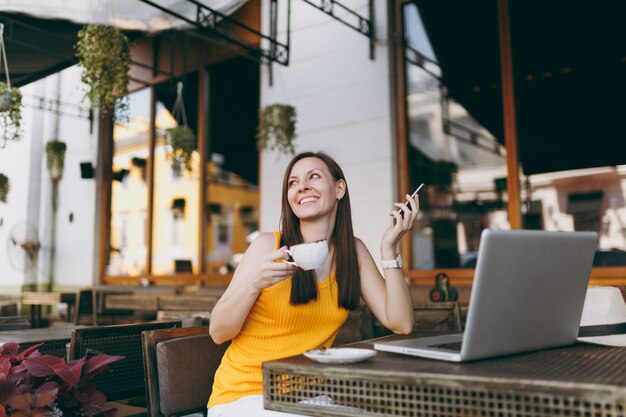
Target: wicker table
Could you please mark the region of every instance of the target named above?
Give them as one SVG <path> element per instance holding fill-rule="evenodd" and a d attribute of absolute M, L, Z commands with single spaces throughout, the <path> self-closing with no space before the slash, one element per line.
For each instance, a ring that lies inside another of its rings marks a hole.
<path fill-rule="evenodd" d="M 263 363 L 264 408 L 314 416 L 356 416 L 365 414 L 369 416 L 523 416 L 527 417 L 564 416 L 617 417 L 626 415 L 626 349 L 580 344 L 564 348 L 547 350 L 461 364 L 439 361 L 383 352 L 365 362 L 354 364 L 320 364 L 299 356 Z M 323 395 L 329 395 L 337 405 L 347 406 L 343 408 L 323 407 L 299 403 Z M 358 346 L 372 348 L 371 343 L 363 342 Z"/>

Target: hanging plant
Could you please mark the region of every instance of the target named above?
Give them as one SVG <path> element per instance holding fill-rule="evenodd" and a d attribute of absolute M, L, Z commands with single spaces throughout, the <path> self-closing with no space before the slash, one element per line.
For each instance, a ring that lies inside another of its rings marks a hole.
<path fill-rule="evenodd" d="M 295 131 L 296 117 L 296 111 L 293 106 L 281 104 L 274 104 L 263 107 L 260 111 L 260 123 L 258 139 L 258 145 L 260 149 L 276 150 L 288 154 L 295 154 L 294 140 L 296 137 Z"/>
<path fill-rule="evenodd" d="M 177 96 L 171 112 L 179 124 L 177 127 L 168 129 L 167 130 L 170 145 L 172 150 L 167 156 L 172 162 L 171 164 L 172 170 L 179 175 L 183 165 L 190 173 L 192 171 L 191 160 L 193 151 L 197 149 L 197 143 L 196 136 L 192 129 L 188 126 L 182 91 L 183 91 L 183 83 L 179 81 L 177 84 Z"/>
<path fill-rule="evenodd" d="M 186 125 L 168 129 L 167 130 L 170 145 L 172 149 L 171 153 L 168 156 L 172 163 L 172 169 L 179 174 L 183 166 L 189 171 L 191 172 L 192 168 L 191 163 L 192 152 L 196 150 L 197 146 L 196 136 L 192 129 Z"/>
<path fill-rule="evenodd" d="M 64 160 L 65 154 L 67 147 L 64 142 L 54 139 L 47 142 L 45 149 L 46 155 L 47 167 L 50 173 L 52 179 L 57 180 L 61 178 L 63 173 L 64 165 Z"/>
<path fill-rule="evenodd" d="M 78 41 L 76 48 L 79 64 L 83 69 L 81 80 L 91 88 L 88 95 L 93 107 L 98 107 L 106 111 L 116 110 L 116 117 L 118 112 L 126 114 L 128 110 L 128 102 L 123 100 L 118 101 L 118 109 L 114 108 L 117 100 L 128 94 L 129 72 L 131 64 L 129 41 L 125 35 L 117 28 L 101 25 L 87 25 L 78 32 Z"/>
<path fill-rule="evenodd" d="M 3 132 L 3 136 L 2 138 L 5 144 L 8 140 L 19 141 L 22 137 L 23 132 L 21 127 L 22 119 L 21 113 L 22 101 L 22 96 L 20 91 L 16 88 L 11 88 L 5 82 L 0 82 L 0 128 Z"/>
<path fill-rule="evenodd" d="M 19 141 L 22 137 L 21 120 L 21 116 L 22 96 L 20 91 L 16 88 L 12 88 L 10 78 L 8 63 L 6 55 L 6 49 L 4 43 L 4 24 L 0 23 L 0 71 L 5 73 L 6 82 L 0 82 L 0 128 L 3 132 L 2 141 L 0 148 L 3 148 L 9 140 Z"/>
<path fill-rule="evenodd" d="M 0 174 L 0 202 L 5 203 L 7 202 L 7 197 L 10 190 L 10 185 L 9 178 L 5 175 L 1 173 Z"/>

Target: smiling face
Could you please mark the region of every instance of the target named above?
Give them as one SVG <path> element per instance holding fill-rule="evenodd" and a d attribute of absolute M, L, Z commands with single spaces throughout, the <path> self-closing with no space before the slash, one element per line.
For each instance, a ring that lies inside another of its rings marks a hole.
<path fill-rule="evenodd" d="M 336 180 L 331 174 L 327 166 L 321 159 L 313 157 L 308 157 L 300 160 L 294 164 L 287 180 L 287 199 L 292 210 L 296 216 L 302 220 L 314 219 L 324 215 L 333 214 L 336 210 L 339 199 L 343 196 L 345 188 L 345 184 L 343 180 Z"/>

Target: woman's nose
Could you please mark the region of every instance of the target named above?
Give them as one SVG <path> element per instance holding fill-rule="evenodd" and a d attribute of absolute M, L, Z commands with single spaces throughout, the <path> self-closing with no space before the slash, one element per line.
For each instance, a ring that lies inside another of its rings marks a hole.
<path fill-rule="evenodd" d="M 300 182 L 298 188 L 300 191 L 309 189 L 308 181 L 306 180 Z"/>

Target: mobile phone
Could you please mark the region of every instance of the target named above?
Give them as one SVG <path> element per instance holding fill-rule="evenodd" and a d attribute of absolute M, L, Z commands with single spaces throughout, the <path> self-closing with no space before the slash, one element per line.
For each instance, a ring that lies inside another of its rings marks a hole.
<path fill-rule="evenodd" d="M 416 196 L 419 191 L 423 188 L 425 184 L 423 183 L 421 183 L 415 190 L 411 195 L 412 198 Z M 409 202 L 407 201 L 404 206 L 410 210 L 412 210 L 412 207 L 411 207 Z M 402 217 L 404 213 L 404 209 L 400 208 L 402 209 L 399 209 L 399 213 L 400 213 Z"/>

